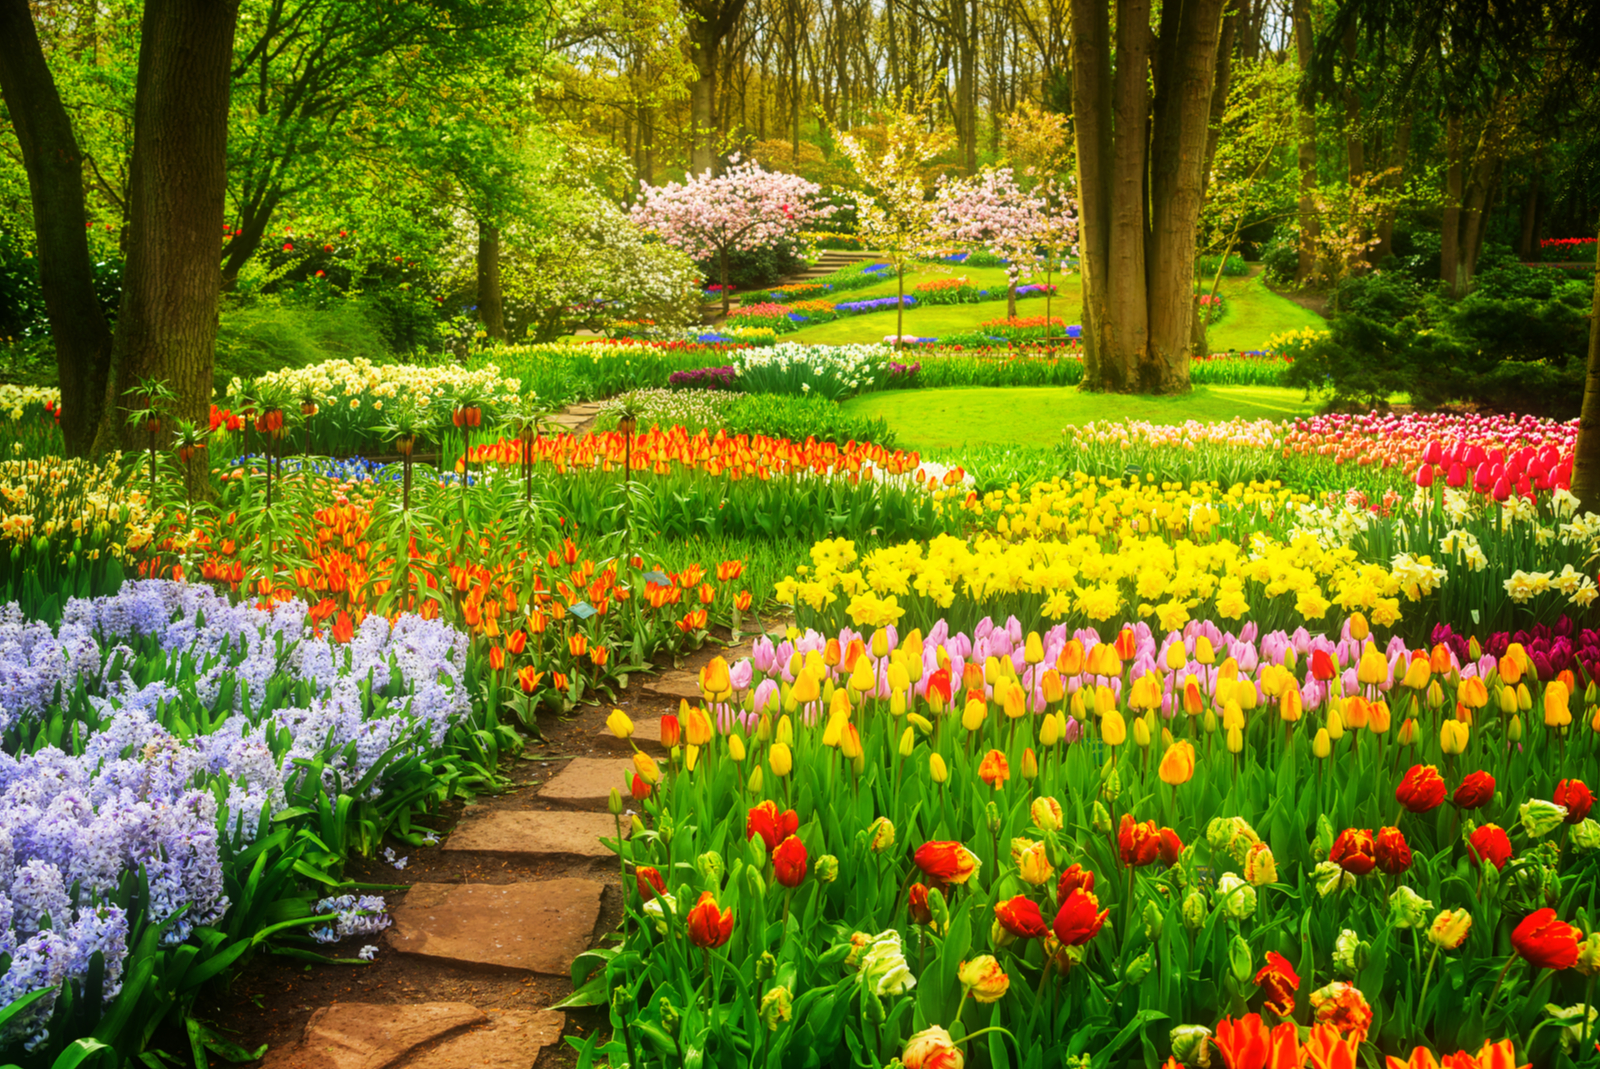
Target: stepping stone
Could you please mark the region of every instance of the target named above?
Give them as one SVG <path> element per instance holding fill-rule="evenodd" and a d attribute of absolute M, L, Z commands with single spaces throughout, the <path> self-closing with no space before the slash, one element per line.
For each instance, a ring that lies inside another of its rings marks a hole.
<path fill-rule="evenodd" d="M 644 688 L 657 696 L 675 699 L 684 699 L 696 704 L 702 700 L 698 673 L 678 670 L 667 672 L 656 678 L 645 681 Z"/>
<path fill-rule="evenodd" d="M 462 966 L 567 976 L 572 961 L 589 947 L 600 913 L 603 884 L 591 880 L 567 878 L 547 881 L 494 884 L 473 883 L 454 885 L 426 883 L 414 884 L 399 907 L 391 911 L 393 924 L 385 935 L 393 949 Z"/>
<path fill-rule="evenodd" d="M 576 758 L 570 761 L 564 769 L 539 790 L 541 800 L 561 802 L 579 808 L 606 810 L 612 789 L 620 791 L 627 798 L 629 785 L 636 771 L 632 759 L 613 758 Z"/>
<path fill-rule="evenodd" d="M 602 858 L 615 857 L 614 853 L 600 842 L 600 837 L 615 838 L 617 825 L 609 814 L 527 810 L 502 811 L 459 823 L 442 848 L 448 852 L 469 852 L 518 857 L 560 855 Z M 622 827 L 624 838 L 630 833 L 630 823 L 624 820 Z"/>
<path fill-rule="evenodd" d="M 557 1043 L 566 1019 L 560 1011 L 495 1010 L 486 1014 L 465 1003 L 385 1004 L 339 1003 L 314 1011 L 297 1045 L 270 1050 L 263 1062 L 263 1069 L 482 1069 L 527 1069 L 546 1047 Z"/>
<path fill-rule="evenodd" d="M 399 1063 L 418 1047 L 465 1028 L 488 1021 L 486 1016 L 473 1006 L 463 1003 L 430 1003 L 407 1005 L 388 1005 L 361 1003 L 341 1003 L 316 1010 L 306 1025 L 298 1046 L 269 1050 L 261 1069 L 381 1069 Z"/>
<path fill-rule="evenodd" d="M 403 1069 L 526 1069 L 538 1059 L 543 1049 L 557 1044 L 565 1024 L 565 1016 L 561 1011 L 489 1010 L 488 1023 L 450 1037 L 436 1046 L 409 1059 Z"/>
<path fill-rule="evenodd" d="M 660 738 L 660 718 L 635 720 L 632 741 L 641 750 L 653 755 L 666 756 L 667 750 Z M 619 738 L 607 728 L 603 728 L 596 734 L 596 746 L 628 754 L 633 752 L 628 740 Z"/>

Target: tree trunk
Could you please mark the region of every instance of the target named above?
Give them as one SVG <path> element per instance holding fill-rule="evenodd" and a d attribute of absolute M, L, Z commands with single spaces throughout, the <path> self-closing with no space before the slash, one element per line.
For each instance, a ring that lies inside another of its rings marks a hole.
<path fill-rule="evenodd" d="M 717 153 L 716 106 L 716 82 L 721 38 L 714 35 L 714 28 L 710 20 L 691 20 L 688 25 L 691 62 L 698 75 L 690 87 L 690 118 L 691 122 L 690 173 L 695 174 L 715 174 Z"/>
<path fill-rule="evenodd" d="M 1300 105 L 1297 125 L 1298 147 L 1299 194 L 1297 208 L 1299 233 L 1296 284 L 1303 286 L 1316 274 L 1317 242 L 1320 235 L 1320 220 L 1316 211 L 1315 192 L 1317 181 L 1317 151 L 1314 109 L 1307 102 Z M 1313 31 L 1310 0 L 1293 0 L 1292 16 L 1294 37 L 1298 60 L 1302 72 L 1309 68 L 1313 47 Z"/>
<path fill-rule="evenodd" d="M 27 0 L 0 0 L 0 89 L 15 128 L 28 177 L 38 251 L 40 281 L 54 345 L 62 394 L 60 421 L 68 455 L 85 456 L 91 448 L 103 404 L 113 342 L 111 331 L 94 289 L 93 269 L 87 243 L 81 151 L 45 60 Z"/>
<path fill-rule="evenodd" d="M 272 192 L 255 201 L 247 200 L 240 210 L 239 230 L 230 237 L 224 249 L 221 286 L 224 291 L 231 292 L 235 289 L 239 272 L 260 247 L 275 210 L 281 199 L 281 193 Z"/>
<path fill-rule="evenodd" d="M 142 378 L 163 380 L 178 398 L 173 415 L 204 425 L 209 416 L 218 314 L 221 245 L 226 181 L 226 143 L 232 51 L 238 0 L 146 0 L 142 24 L 131 169 L 128 253 L 106 400 L 95 444 L 96 452 L 138 447 L 145 436 L 127 423 L 127 411 L 144 400 L 127 394 Z"/>
<path fill-rule="evenodd" d="M 1070 52 L 1074 105 L 1074 135 L 1080 195 L 1080 268 L 1082 275 L 1082 334 L 1086 381 L 1099 381 L 1102 375 L 1100 364 L 1102 349 L 1111 349 L 1109 307 L 1106 300 L 1111 244 L 1111 157 L 1112 153 L 1110 35 L 1108 6 L 1088 0 L 1081 0 L 1071 5 L 1071 39 Z"/>
<path fill-rule="evenodd" d="M 1207 187 L 1221 133 L 1221 121 L 1225 113 L 1230 88 L 1234 46 L 1241 17 L 1240 10 L 1241 0 L 1230 0 L 1223 18 L 1221 36 L 1218 48 L 1215 83 L 1211 96 L 1208 130 L 1202 174 L 1202 200 Z"/>
<path fill-rule="evenodd" d="M 479 219 L 478 223 L 477 270 L 477 301 L 479 316 L 488 337 L 496 341 L 505 341 L 507 336 L 505 324 L 500 264 L 500 229 Z"/>
<path fill-rule="evenodd" d="M 1412 132 L 1412 120 L 1408 115 L 1397 120 L 1392 149 L 1392 157 L 1388 173 L 1383 183 L 1392 190 L 1403 186 Z M 1383 208 L 1378 228 L 1378 242 L 1372 253 L 1371 261 L 1375 266 L 1393 253 L 1393 235 L 1395 223 L 1395 212 L 1393 206 Z"/>
<path fill-rule="evenodd" d="M 1537 230 L 1537 224 L 1539 216 L 1540 178 L 1538 167 L 1539 162 L 1536 155 L 1533 172 L 1524 199 L 1519 231 L 1518 256 L 1525 262 L 1537 262 L 1539 258 L 1539 236 Z"/>
<path fill-rule="evenodd" d="M 1461 154 L 1462 124 L 1458 114 L 1450 114 L 1446 122 L 1446 186 L 1441 228 L 1441 261 L 1440 276 L 1452 296 L 1459 296 L 1459 273 L 1461 246 L 1461 212 L 1464 182 Z"/>
<path fill-rule="evenodd" d="M 1600 252 L 1597 252 L 1597 266 L 1590 318 L 1590 335 L 1586 366 L 1587 371 L 1578 432 L 1574 449 L 1571 491 L 1578 500 L 1580 511 L 1600 511 Z"/>

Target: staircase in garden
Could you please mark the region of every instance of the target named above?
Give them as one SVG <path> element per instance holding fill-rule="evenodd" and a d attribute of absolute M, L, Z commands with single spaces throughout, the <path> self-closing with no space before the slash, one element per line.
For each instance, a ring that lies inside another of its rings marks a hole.
<path fill-rule="evenodd" d="M 815 281 L 843 268 L 859 263 L 875 261 L 879 254 L 870 251 L 825 250 L 820 252 L 817 259 L 808 263 L 804 269 L 781 279 L 769 288 L 780 289 L 786 286 Z M 704 306 L 702 321 L 707 327 L 723 322 L 721 299 L 709 302 Z"/>

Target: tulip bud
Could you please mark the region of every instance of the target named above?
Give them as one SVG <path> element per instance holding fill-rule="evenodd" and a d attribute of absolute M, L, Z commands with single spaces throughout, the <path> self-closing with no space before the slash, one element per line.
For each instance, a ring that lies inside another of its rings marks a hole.
<path fill-rule="evenodd" d="M 1398 928 L 1420 929 L 1428 925 L 1428 917 L 1434 907 L 1431 901 L 1423 898 L 1408 886 L 1401 885 L 1389 897 L 1391 922 Z"/>
<path fill-rule="evenodd" d="M 626 740 L 634 734 L 634 726 L 632 721 L 622 710 L 614 708 L 606 721 L 606 725 L 616 738 Z"/>
<path fill-rule="evenodd" d="M 1512 742 L 1517 742 L 1521 741 L 1523 734 L 1523 727 L 1520 715 L 1513 715 L 1507 726 L 1507 739 Z"/>
<path fill-rule="evenodd" d="M 997 919 L 991 923 L 991 945 L 997 949 L 1011 945 L 1018 937 L 1007 929 Z"/>
<path fill-rule="evenodd" d="M 1359 939 L 1356 932 L 1350 929 L 1344 929 L 1336 939 L 1333 958 L 1335 970 L 1352 981 L 1366 966 L 1370 952 L 1370 944 Z"/>
<path fill-rule="evenodd" d="M 1541 838 L 1564 824 L 1568 811 L 1566 807 L 1550 801 L 1538 800 L 1531 800 L 1522 804 L 1519 811 L 1522 824 L 1529 836 L 1536 839 Z"/>
<path fill-rule="evenodd" d="M 1344 732 L 1344 716 L 1342 710 L 1338 708 L 1331 708 L 1328 713 L 1326 729 L 1330 743 L 1337 743 L 1341 739 Z"/>
<path fill-rule="evenodd" d="M 1417 731 L 1417 722 L 1415 718 L 1407 718 L 1403 723 L 1397 736 L 1398 743 L 1403 746 L 1409 746 L 1415 743 Z"/>
<path fill-rule="evenodd" d="M 1042 746 L 1048 747 L 1053 746 L 1059 741 L 1060 737 L 1055 716 L 1047 714 L 1040 725 L 1039 741 Z"/>
<path fill-rule="evenodd" d="M 1235 979 L 1241 985 L 1250 981 L 1254 974 L 1253 955 L 1248 943 L 1237 933 L 1229 944 L 1229 956 L 1230 968 Z"/>
<path fill-rule="evenodd" d="M 868 843 L 871 850 L 876 853 L 881 853 L 893 845 L 895 841 L 895 828 L 892 822 L 886 817 L 879 816 L 868 828 Z"/>
<path fill-rule="evenodd" d="M 1236 754 L 1240 753 L 1243 748 L 1243 737 L 1242 730 L 1238 728 L 1228 728 L 1226 735 L 1226 746 L 1229 752 Z"/>
<path fill-rule="evenodd" d="M 1318 729 L 1313 741 L 1312 750 L 1314 756 L 1320 759 L 1327 759 L 1331 753 L 1331 742 L 1329 730 L 1325 727 Z"/>
<path fill-rule="evenodd" d="M 635 814 L 631 819 L 631 834 L 636 837 L 645 835 L 646 829 L 639 815 Z"/>
<path fill-rule="evenodd" d="M 1147 899 L 1142 914 L 1142 919 L 1146 936 L 1152 941 L 1158 940 L 1164 925 L 1164 914 L 1154 900 Z"/>
<path fill-rule="evenodd" d="M 754 765 L 747 782 L 747 790 L 752 794 L 759 794 L 762 790 L 764 779 L 762 766 L 758 763 Z"/>
<path fill-rule="evenodd" d="M 1438 914 L 1429 929 L 1428 936 L 1432 943 L 1444 950 L 1454 950 L 1464 942 L 1470 930 L 1472 922 L 1471 915 L 1465 910 L 1444 910 Z"/>
<path fill-rule="evenodd" d="M 728 755 L 734 762 L 742 762 L 746 755 L 746 749 L 741 737 L 736 733 L 728 735 Z"/>
<path fill-rule="evenodd" d="M 793 760 L 790 746 L 781 741 L 773 743 L 769 750 L 768 759 L 768 765 L 775 776 L 782 778 L 788 776 L 792 770 Z"/>
<path fill-rule="evenodd" d="M 1115 803 L 1122 791 L 1119 772 L 1116 767 L 1110 766 L 1108 761 L 1108 767 L 1103 776 L 1101 790 L 1101 796 L 1109 802 Z"/>
<path fill-rule="evenodd" d="M 1191 932 L 1198 931 L 1204 924 L 1209 912 L 1209 908 L 1204 894 L 1197 889 L 1191 889 L 1182 901 L 1181 911 L 1184 925 Z"/>
<path fill-rule="evenodd" d="M 714 888 L 719 887 L 724 870 L 724 863 L 721 853 L 716 851 L 709 851 L 702 854 L 696 859 L 695 866 L 704 881 Z"/>
<path fill-rule="evenodd" d="M 991 834 L 997 834 L 1002 824 L 1002 818 L 998 807 L 994 801 L 990 801 L 986 808 L 987 823 Z"/>
<path fill-rule="evenodd" d="M 1101 802 L 1097 800 L 1093 804 L 1091 812 L 1091 823 L 1094 830 L 1097 834 L 1108 834 L 1113 826 L 1109 813 Z"/>
<path fill-rule="evenodd" d="M 937 934 L 948 931 L 950 919 L 948 904 L 943 892 L 937 888 L 931 888 L 927 895 L 927 907 L 932 918 L 931 926 Z"/>
<path fill-rule="evenodd" d="M 1257 905 L 1257 891 L 1233 872 L 1224 873 L 1219 879 L 1216 892 L 1219 905 L 1232 920 L 1243 921 L 1254 915 Z"/>
<path fill-rule="evenodd" d="M 1030 806 L 1030 816 L 1035 826 L 1044 831 L 1058 831 L 1064 826 L 1064 815 L 1060 804 L 1052 797 L 1043 796 L 1035 799 Z"/>
<path fill-rule="evenodd" d="M 949 773 L 945 762 L 941 755 L 935 752 L 930 754 L 929 760 L 930 774 L 935 783 L 943 784 L 949 780 Z"/>
<path fill-rule="evenodd" d="M 792 747 L 794 740 L 794 735 L 792 721 L 788 715 L 784 715 L 779 718 L 775 737 L 777 742 Z"/>
<path fill-rule="evenodd" d="M 1127 966 L 1125 973 L 1125 981 L 1130 984 L 1138 984 L 1153 970 L 1154 962 L 1151 951 L 1147 949 Z"/>
<path fill-rule="evenodd" d="M 1212 1034 L 1210 1029 L 1197 1025 L 1181 1025 L 1171 1029 L 1170 1042 L 1174 1056 L 1185 1065 L 1202 1067 L 1214 1064 L 1209 1051 L 1209 1042 Z"/>
<path fill-rule="evenodd" d="M 1573 966 L 1579 974 L 1592 977 L 1600 970 L 1600 931 L 1594 931 L 1589 933 L 1586 940 L 1580 947 L 1579 955 Z"/>
<path fill-rule="evenodd" d="M 825 884 L 832 883 L 838 878 L 839 868 L 839 861 L 834 855 L 826 854 L 818 858 L 815 868 L 816 879 Z"/>
<path fill-rule="evenodd" d="M 1202 720 L 1202 724 L 1204 731 L 1208 734 L 1214 734 L 1218 729 L 1219 724 L 1217 717 L 1213 709 L 1208 707 L 1205 711 Z"/>
<path fill-rule="evenodd" d="M 1038 762 L 1034 751 L 1031 747 L 1025 749 L 1021 764 L 1021 774 L 1024 779 L 1029 780 L 1037 779 L 1039 772 Z"/>
<path fill-rule="evenodd" d="M 1134 720 L 1133 727 L 1133 734 L 1135 743 L 1142 748 L 1148 748 L 1152 742 L 1150 726 L 1144 718 Z"/>
<path fill-rule="evenodd" d="M 1581 851 L 1592 851 L 1600 849 L 1600 824 L 1592 818 L 1587 818 L 1572 828 L 1570 833 L 1574 846 Z"/>
<path fill-rule="evenodd" d="M 614 816 L 620 816 L 623 811 L 623 803 L 620 791 L 614 787 L 610 793 L 608 801 L 608 810 Z"/>

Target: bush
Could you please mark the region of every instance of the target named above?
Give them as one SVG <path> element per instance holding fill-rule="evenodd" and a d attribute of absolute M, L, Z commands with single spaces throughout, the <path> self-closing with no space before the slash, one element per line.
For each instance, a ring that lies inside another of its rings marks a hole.
<path fill-rule="evenodd" d="M 802 442 L 808 438 L 843 445 L 851 441 L 868 442 L 888 448 L 894 448 L 895 436 L 883 419 L 848 416 L 838 404 L 821 397 L 800 397 L 789 395 L 760 394 L 732 397 L 721 413 L 723 426 L 729 434 L 759 434 Z"/>
<path fill-rule="evenodd" d="M 1279 284 L 1292 284 L 1295 280 L 1298 264 L 1298 251 L 1295 237 L 1292 232 L 1281 231 L 1263 246 L 1261 256 L 1266 278 L 1270 281 Z"/>
<path fill-rule="evenodd" d="M 1339 311 L 1375 320 L 1390 325 L 1417 314 L 1428 298 L 1428 292 L 1407 273 L 1396 271 L 1377 271 L 1347 278 L 1335 290 L 1332 303 Z"/>
<path fill-rule="evenodd" d="M 779 280 L 804 268 L 806 262 L 801 259 L 798 244 L 780 244 L 754 250 L 733 252 L 728 255 L 728 283 L 740 289 L 761 288 L 771 286 Z M 722 280 L 720 259 L 705 260 L 695 264 L 710 282 L 720 284 Z"/>
<path fill-rule="evenodd" d="M 395 362 L 367 301 L 337 300 L 321 310 L 268 297 L 245 306 L 224 309 L 217 334 L 214 379 L 222 384 L 235 377 L 248 380 L 284 368 L 299 368 L 337 359 L 366 359 L 374 363 Z"/>
<path fill-rule="evenodd" d="M 1241 254 L 1230 253 L 1221 272 L 1226 277 L 1242 277 L 1249 274 L 1249 266 Z M 1220 256 L 1212 254 L 1198 257 L 1196 263 L 1197 276 L 1203 281 L 1211 279 L 1216 275 L 1220 260 Z"/>

